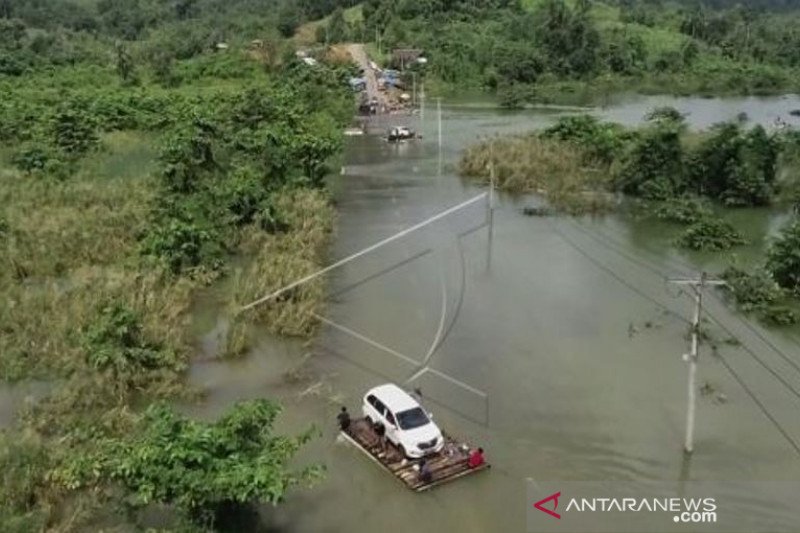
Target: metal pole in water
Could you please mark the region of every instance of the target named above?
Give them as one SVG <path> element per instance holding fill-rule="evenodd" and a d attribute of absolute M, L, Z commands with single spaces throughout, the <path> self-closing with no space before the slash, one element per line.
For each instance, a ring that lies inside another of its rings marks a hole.
<path fill-rule="evenodd" d="M 441 100 L 440 96 L 437 100 L 437 111 L 438 133 L 438 144 L 440 156 L 441 156 L 442 144 L 442 117 Z"/>
<path fill-rule="evenodd" d="M 424 122 L 425 100 L 424 81 L 421 81 L 420 86 L 420 94 L 419 98 L 420 102 L 420 131 L 424 133 Z"/>
<path fill-rule="evenodd" d="M 490 147 L 490 166 L 489 171 L 490 175 L 489 192 L 487 196 L 487 227 L 488 235 L 486 268 L 488 272 L 491 267 L 491 260 L 493 244 L 493 221 L 494 199 L 495 175 L 495 171 L 493 153 L 493 143 Z"/>
<path fill-rule="evenodd" d="M 441 101 L 441 97 L 437 97 L 437 116 L 438 138 L 438 157 L 437 176 L 441 178 L 442 170 L 442 118 Z"/>
<path fill-rule="evenodd" d="M 696 381 L 698 354 L 700 317 L 702 309 L 703 292 L 706 286 L 717 286 L 726 285 L 722 280 L 707 280 L 707 275 L 704 271 L 699 279 L 681 280 L 668 280 L 672 283 L 680 285 L 687 285 L 692 288 L 695 304 L 691 330 L 691 352 L 683 355 L 683 360 L 689 364 L 688 374 L 686 432 L 684 449 L 687 454 L 693 453 L 693 446 L 696 414 Z"/>

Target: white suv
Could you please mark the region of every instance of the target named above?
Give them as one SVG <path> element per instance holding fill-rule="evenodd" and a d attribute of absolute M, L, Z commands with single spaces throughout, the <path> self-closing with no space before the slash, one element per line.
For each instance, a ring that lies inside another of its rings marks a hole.
<path fill-rule="evenodd" d="M 363 414 L 372 424 L 384 426 L 387 439 L 400 449 L 403 454 L 410 458 L 418 458 L 441 451 L 444 445 L 444 439 L 440 430 L 415 399 L 399 387 L 393 384 L 386 384 L 373 388 L 365 394 L 363 404 Z"/>

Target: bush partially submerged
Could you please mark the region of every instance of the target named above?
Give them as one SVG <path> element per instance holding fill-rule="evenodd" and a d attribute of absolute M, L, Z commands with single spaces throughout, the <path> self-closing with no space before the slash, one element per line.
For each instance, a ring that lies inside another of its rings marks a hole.
<path fill-rule="evenodd" d="M 800 296 L 800 220 L 796 220 L 782 230 L 779 237 L 771 245 L 767 254 L 767 268 L 780 286 Z"/>
<path fill-rule="evenodd" d="M 694 250 L 711 251 L 718 251 L 727 250 L 733 247 L 747 243 L 744 237 L 730 224 L 720 219 L 710 218 L 705 218 L 691 225 L 678 237 L 676 242 L 680 246 Z"/>
<path fill-rule="evenodd" d="M 745 312 L 756 312 L 763 313 L 767 308 L 780 300 L 784 297 L 784 293 L 766 271 L 759 270 L 752 274 L 735 267 L 730 267 L 723 272 L 722 277 L 727 283 L 726 288 L 733 296 L 739 308 Z"/>
<path fill-rule="evenodd" d="M 200 524 L 215 525 L 221 511 L 263 502 L 276 504 L 282 501 L 287 491 L 296 485 L 311 483 L 320 478 L 323 468 L 315 464 L 295 471 L 288 464 L 300 448 L 312 438 L 314 431 L 310 430 L 295 437 L 277 435 L 272 428 L 281 408 L 265 399 L 238 403 L 218 421 L 211 423 L 193 421 L 161 403 L 150 406 L 129 434 L 105 439 L 83 455 L 75 457 L 51 474 L 56 484 L 73 489 L 84 487 L 99 489 L 117 482 L 130 494 L 129 503 L 137 507 L 153 503 L 172 505 Z"/>
<path fill-rule="evenodd" d="M 687 196 L 682 196 L 667 200 L 660 205 L 656 211 L 656 216 L 660 219 L 681 224 L 695 224 L 704 219 L 711 216 L 712 212 L 707 202 L 700 198 Z"/>
<path fill-rule="evenodd" d="M 487 140 L 470 147 L 461 159 L 459 168 L 462 175 L 478 179 L 487 185 L 490 180 L 490 168 L 494 165 L 495 183 L 499 189 L 519 193 L 536 193 L 544 195 L 555 209 L 572 213 L 600 211 L 609 209 L 610 200 L 607 188 L 607 177 L 602 170 L 591 167 L 584 152 L 574 143 L 543 138 L 532 135 Z"/>

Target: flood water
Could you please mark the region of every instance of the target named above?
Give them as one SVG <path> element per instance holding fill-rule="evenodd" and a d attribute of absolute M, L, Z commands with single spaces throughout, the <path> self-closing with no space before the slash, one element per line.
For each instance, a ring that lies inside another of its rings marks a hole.
<path fill-rule="evenodd" d="M 429 358 L 430 371 L 407 383 L 416 365 L 330 326 L 309 344 L 264 338 L 248 358 L 233 363 L 201 362 L 192 367 L 191 383 L 208 390 L 206 401 L 184 408 L 197 416 L 213 417 L 239 398 L 276 397 L 286 406 L 279 430 L 298 431 L 314 424 L 322 431 L 299 458 L 326 464 L 327 478 L 313 489 L 293 492 L 283 505 L 262 511 L 269 531 L 323 532 L 400 531 L 526 531 L 527 481 L 617 480 L 631 487 L 654 481 L 686 481 L 800 481 L 800 453 L 790 442 L 800 443 L 800 335 L 797 330 L 770 331 L 731 312 L 717 295 L 707 298 L 707 325 L 717 350 L 706 343 L 701 350 L 697 384 L 706 386 L 698 398 L 695 452 L 688 462 L 682 453 L 686 404 L 686 320 L 691 317 L 692 301 L 665 284 L 664 276 L 685 276 L 726 266 L 729 255 L 687 255 L 670 246 L 671 228 L 617 214 L 598 218 L 524 217 L 520 208 L 538 203 L 536 197 L 497 197 L 491 261 L 487 261 L 486 207 L 483 200 L 337 270 L 329 279 L 331 296 L 326 318 L 416 361 L 423 361 L 439 332 L 440 345 Z M 443 150 L 437 148 L 436 110 L 406 120 L 425 134 L 422 141 L 390 146 L 374 135 L 348 138 L 345 173 L 333 180 L 340 221 L 330 255 L 333 262 L 485 191 L 462 181 L 453 170 L 463 148 L 483 136 L 543 127 L 559 114 L 541 109 L 515 113 L 464 106 L 443 107 Z M 484 448 L 494 469 L 423 494 L 413 494 L 350 446 L 336 441 L 335 415 L 342 402 L 358 413 L 364 391 L 388 380 L 420 388 L 439 426 Z M 799 97 L 768 99 L 639 98 L 592 112 L 607 119 L 633 124 L 655 105 L 672 105 L 685 112 L 692 127 L 705 127 L 743 112 L 769 126 L 777 115 L 792 124 L 788 111 L 800 107 Z M 800 529 L 800 506 L 792 506 L 799 493 L 786 494 L 788 501 L 773 501 L 731 485 L 723 497 L 736 504 L 734 518 L 747 531 Z M 736 254 L 746 263 L 758 255 L 766 239 L 789 215 L 774 209 L 733 212 L 730 216 L 752 242 Z M 217 323 L 206 317 L 211 335 Z"/>

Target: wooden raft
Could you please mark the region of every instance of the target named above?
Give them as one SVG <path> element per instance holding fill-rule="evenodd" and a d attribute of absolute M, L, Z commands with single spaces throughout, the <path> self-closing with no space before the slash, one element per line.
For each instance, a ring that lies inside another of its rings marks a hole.
<path fill-rule="evenodd" d="M 447 434 L 443 434 L 445 439 L 445 445 L 441 452 L 426 457 L 431 473 L 431 480 L 426 483 L 421 481 L 416 467 L 419 463 L 418 459 L 406 459 L 395 446 L 387 441 L 385 448 L 372 426 L 364 417 L 352 421 L 348 429 L 341 432 L 344 437 L 383 468 L 415 492 L 421 492 L 456 479 L 488 469 L 491 466 L 487 463 L 475 468 L 469 468 L 467 463 L 468 457 L 468 452 L 461 451 L 465 443 L 457 441 Z"/>

